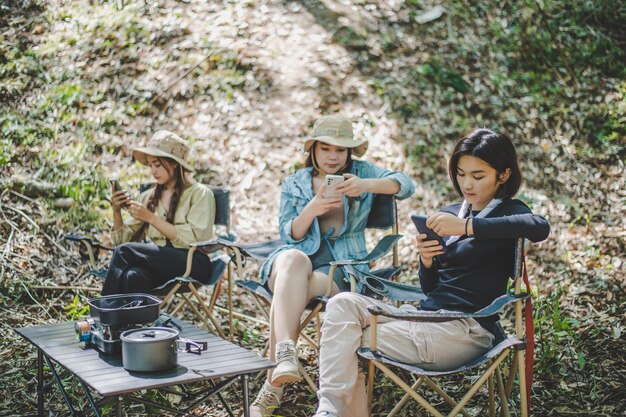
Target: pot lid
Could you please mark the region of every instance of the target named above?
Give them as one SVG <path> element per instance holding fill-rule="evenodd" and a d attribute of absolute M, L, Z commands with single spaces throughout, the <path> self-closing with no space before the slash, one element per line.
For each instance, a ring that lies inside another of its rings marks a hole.
<path fill-rule="evenodd" d="M 122 333 L 120 337 L 124 341 L 137 342 L 141 343 L 145 342 L 148 343 L 162 340 L 175 339 L 178 337 L 179 332 L 175 329 L 164 327 L 148 327 L 142 328 L 128 330 Z"/>

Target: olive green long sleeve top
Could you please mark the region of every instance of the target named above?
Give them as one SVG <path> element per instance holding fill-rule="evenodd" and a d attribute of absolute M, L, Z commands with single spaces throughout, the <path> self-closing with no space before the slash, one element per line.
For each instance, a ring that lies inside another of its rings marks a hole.
<path fill-rule="evenodd" d="M 179 200 L 174 219 L 174 226 L 176 230 L 176 239 L 170 243 L 177 248 L 188 249 L 191 243 L 212 239 L 216 208 L 215 198 L 211 189 L 201 184 L 196 183 L 191 185 L 184 190 Z M 144 222 L 132 218 L 123 223 L 122 227 L 111 232 L 112 241 L 117 245 L 129 241 L 135 233 Z M 146 239 L 159 246 L 165 246 L 167 242 L 166 238 L 155 226 L 149 225 L 140 240 Z M 137 201 L 146 206 L 153 189 L 152 188 L 141 193 Z M 154 214 L 164 219 L 166 218 L 167 208 L 159 202 Z"/>

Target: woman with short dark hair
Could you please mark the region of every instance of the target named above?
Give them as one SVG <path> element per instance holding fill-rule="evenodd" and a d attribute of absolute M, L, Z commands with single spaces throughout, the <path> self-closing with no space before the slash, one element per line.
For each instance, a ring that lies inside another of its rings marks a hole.
<path fill-rule="evenodd" d="M 449 175 L 455 189 L 464 202 L 449 206 L 428 218 L 425 224 L 445 239 L 445 248 L 436 240 L 426 240 L 427 234 L 418 234 L 416 244 L 420 253 L 419 279 L 426 299 L 420 302 L 420 309 L 432 311 L 444 310 L 472 313 L 484 308 L 505 292 L 508 280 L 514 269 L 514 244 L 519 237 L 536 242 L 546 239 L 549 233 L 549 225 L 543 217 L 534 214 L 522 201 L 512 198 L 521 185 L 521 175 L 514 146 L 506 135 L 487 129 L 477 129 L 457 143 L 449 162 Z M 367 306 L 375 305 L 391 313 L 414 310 L 415 306 L 405 305 L 399 308 L 356 293 L 342 293 L 332 298 L 327 305 L 323 324 L 320 354 L 319 405 L 316 417 L 358 417 L 368 415 L 364 378 L 358 367 L 357 348 L 370 345 L 370 315 Z M 409 322 L 380 316 L 377 334 L 377 350 L 402 362 L 415 364 L 427 370 L 446 370 L 462 365 L 486 352 L 493 344 L 497 316 L 476 320 L 471 318 L 439 322 Z"/>

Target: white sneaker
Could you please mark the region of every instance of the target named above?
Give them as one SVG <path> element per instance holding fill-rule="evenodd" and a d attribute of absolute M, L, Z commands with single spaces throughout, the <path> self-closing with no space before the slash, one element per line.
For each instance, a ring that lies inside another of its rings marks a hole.
<path fill-rule="evenodd" d="M 337 417 L 337 415 L 333 413 L 326 411 L 319 411 L 312 417 Z"/>
<path fill-rule="evenodd" d="M 286 340 L 276 344 L 276 358 L 277 366 L 273 371 L 271 380 L 272 384 L 281 386 L 286 383 L 298 382 L 302 380 L 298 366 L 298 361 L 296 345 L 293 340 Z"/>
<path fill-rule="evenodd" d="M 273 416 L 280 405 L 283 394 L 283 387 L 274 387 L 266 379 L 261 389 L 256 398 L 250 407 L 250 417 L 264 417 Z"/>

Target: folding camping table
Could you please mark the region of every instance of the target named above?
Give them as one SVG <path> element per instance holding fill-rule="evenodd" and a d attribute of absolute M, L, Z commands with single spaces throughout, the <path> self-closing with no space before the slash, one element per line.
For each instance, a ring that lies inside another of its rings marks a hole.
<path fill-rule="evenodd" d="M 210 397 L 216 395 L 230 415 L 234 416 L 230 407 L 220 393 L 239 379 L 242 385 L 244 417 L 249 417 L 249 397 L 248 382 L 250 375 L 276 366 L 271 362 L 252 352 L 180 320 L 174 320 L 182 328 L 181 337 L 194 340 L 208 342 L 208 350 L 199 355 L 178 353 L 178 366 L 166 371 L 145 373 L 128 371 L 123 368 L 121 355 L 105 355 L 76 341 L 73 321 L 69 322 L 20 328 L 15 331 L 35 346 L 38 354 L 37 391 L 38 416 L 44 416 L 44 395 L 52 381 L 47 384 L 44 379 L 44 363 L 48 364 L 51 373 L 67 405 L 72 416 L 88 414 L 90 410 L 100 417 L 103 405 L 113 402 L 116 416 L 122 416 L 123 401 L 140 402 L 179 415 L 185 414 L 195 407 L 203 403 Z M 62 368 L 78 379 L 83 388 L 86 400 L 77 409 L 68 393 L 65 379 L 56 368 Z M 180 407 L 176 408 L 141 397 L 139 390 L 158 389 L 181 397 Z M 184 385 L 177 391 L 171 387 L 200 381 L 210 381 L 193 390 Z"/>

